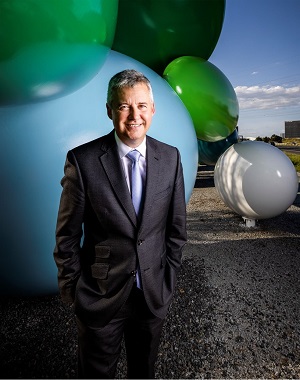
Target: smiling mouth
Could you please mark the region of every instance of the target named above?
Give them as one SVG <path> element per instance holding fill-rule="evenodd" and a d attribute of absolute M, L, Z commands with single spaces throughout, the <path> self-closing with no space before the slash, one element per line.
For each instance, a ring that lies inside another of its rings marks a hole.
<path fill-rule="evenodd" d="M 142 126 L 142 124 L 128 124 L 126 125 L 130 128 L 136 128 Z"/>

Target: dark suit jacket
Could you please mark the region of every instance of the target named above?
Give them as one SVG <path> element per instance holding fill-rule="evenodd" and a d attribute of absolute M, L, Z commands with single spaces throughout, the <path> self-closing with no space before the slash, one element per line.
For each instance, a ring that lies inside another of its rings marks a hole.
<path fill-rule="evenodd" d="M 186 242 L 186 210 L 183 174 L 179 151 L 175 148 L 147 136 L 146 145 L 147 178 L 142 221 L 138 223 L 129 192 L 113 131 L 107 135 L 80 146 L 68 152 L 65 167 L 65 174 L 61 182 L 63 188 L 58 215 L 54 256 L 58 269 L 58 280 L 62 301 L 69 303 L 74 303 L 76 315 L 84 322 L 90 325 L 99 327 L 108 323 L 128 298 L 135 279 L 134 275 L 138 261 L 140 266 L 143 289 L 146 301 L 152 313 L 161 318 L 165 317 L 173 294 L 178 270 L 181 264 L 182 249 Z"/>

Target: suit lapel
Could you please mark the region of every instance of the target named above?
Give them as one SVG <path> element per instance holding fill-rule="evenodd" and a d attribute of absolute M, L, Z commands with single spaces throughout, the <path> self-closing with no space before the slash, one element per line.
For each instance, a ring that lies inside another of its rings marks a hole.
<path fill-rule="evenodd" d="M 152 138 L 147 137 L 147 149 L 146 153 L 147 167 L 147 177 L 146 182 L 145 197 L 143 211 L 142 215 L 141 226 L 143 225 L 143 221 L 147 219 L 147 215 L 148 215 L 153 205 L 153 197 L 156 191 L 157 186 L 157 182 L 159 178 L 159 160 L 160 156 L 156 148 L 156 144 L 150 139 Z"/>
<path fill-rule="evenodd" d="M 103 144 L 102 149 L 105 152 L 99 158 L 102 164 L 108 178 L 115 193 L 117 198 L 134 225 L 137 225 L 137 219 L 134 208 L 132 202 L 130 194 L 126 181 L 121 161 L 119 157 L 118 151 L 114 136 L 112 131 L 112 134 L 109 134 L 110 138 L 109 142 Z"/>

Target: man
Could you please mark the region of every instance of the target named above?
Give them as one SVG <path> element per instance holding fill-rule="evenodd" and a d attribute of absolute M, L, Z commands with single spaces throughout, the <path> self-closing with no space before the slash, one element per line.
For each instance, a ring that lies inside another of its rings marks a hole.
<path fill-rule="evenodd" d="M 154 370 L 163 324 L 173 295 L 177 274 L 181 264 L 182 249 L 186 242 L 186 209 L 182 168 L 178 150 L 146 135 L 155 112 L 152 90 L 149 80 L 142 74 L 134 70 L 125 70 L 115 75 L 109 82 L 107 98 L 107 113 L 114 126 L 114 132 L 80 146 L 68 152 L 65 167 L 65 174 L 62 180 L 62 191 L 56 231 L 56 245 L 54 255 L 58 270 L 58 281 L 62 299 L 65 303 L 74 304 L 79 337 L 79 378 L 114 378 L 124 335 L 129 378 L 154 378 Z M 141 156 L 132 162 L 131 151 L 137 151 L 132 153 Z M 137 192 L 141 198 L 136 210 Z M 135 188 L 138 181 L 140 192 Z M 84 238 L 82 241 L 82 225 Z"/>

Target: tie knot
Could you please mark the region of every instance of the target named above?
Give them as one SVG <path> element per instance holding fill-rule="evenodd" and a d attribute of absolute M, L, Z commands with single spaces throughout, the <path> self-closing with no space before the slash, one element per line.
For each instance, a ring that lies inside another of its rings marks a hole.
<path fill-rule="evenodd" d="M 141 154 L 140 153 L 140 152 L 136 150 L 134 150 L 130 151 L 128 154 L 127 152 L 127 157 L 131 159 L 133 161 L 134 161 L 138 162 Z"/>

